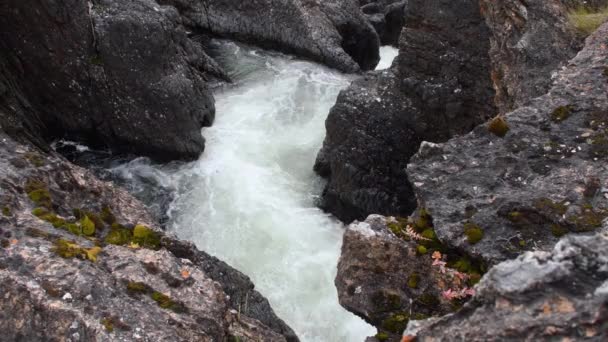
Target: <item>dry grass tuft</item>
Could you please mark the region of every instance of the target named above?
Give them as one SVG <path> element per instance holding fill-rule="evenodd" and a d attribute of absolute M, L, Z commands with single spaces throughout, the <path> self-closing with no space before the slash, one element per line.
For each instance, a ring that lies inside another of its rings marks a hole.
<path fill-rule="evenodd" d="M 599 28 L 602 24 L 608 21 L 608 6 L 598 10 L 594 10 L 584 7 L 579 7 L 579 8 L 571 10 L 568 15 L 570 23 L 579 31 L 583 34 L 589 35 Z"/>

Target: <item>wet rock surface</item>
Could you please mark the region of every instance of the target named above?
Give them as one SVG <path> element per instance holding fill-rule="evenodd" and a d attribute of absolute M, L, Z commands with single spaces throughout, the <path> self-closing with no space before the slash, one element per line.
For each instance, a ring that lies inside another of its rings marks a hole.
<path fill-rule="evenodd" d="M 546 94 L 531 101 L 529 106 L 522 107 L 504 116 L 509 130 L 503 138 L 494 135 L 484 124 L 469 134 L 439 145 L 424 143 L 408 167 L 408 172 L 421 206 L 427 209 L 433 217 L 437 234 L 442 241 L 494 263 L 514 257 L 523 251 L 533 249 L 550 249 L 563 234 L 587 232 L 597 229 L 608 215 L 607 174 L 608 80 L 604 72 L 608 64 L 608 24 L 587 39 L 586 47 L 555 78 L 551 90 Z M 468 243 L 464 232 L 466 225 L 474 225 L 483 232 L 483 238 L 475 244 Z"/>
<path fill-rule="evenodd" d="M 390 70 L 369 74 L 355 82 L 341 93 L 326 122 L 327 135 L 315 165 L 315 170 L 329 180 L 320 206 L 346 222 L 364 218 L 369 214 L 408 215 L 417 206 L 405 170 L 410 157 L 416 152 L 421 140 L 444 141 L 455 134 L 466 132 L 496 113 L 492 103 L 494 95 L 490 78 L 490 62 L 487 52 L 490 46 L 489 32 L 477 4 L 469 1 L 452 2 L 438 1 L 409 1 L 406 7 L 406 26 L 400 38 L 400 55 Z"/>
<path fill-rule="evenodd" d="M 257 0 L 244 2 L 227 0 L 218 1 L 178 0 L 162 0 L 161 3 L 173 5 L 178 8 L 190 26 L 220 36 L 256 44 L 269 48 L 301 55 L 345 72 L 354 72 L 373 69 L 379 61 L 379 39 L 373 28 L 366 20 L 353 1 L 331 0 Z"/>
<path fill-rule="evenodd" d="M 0 322 L 3 339 L 36 341 L 63 340 L 83 341 L 88 340 L 218 341 L 236 338 L 247 341 L 298 341 L 293 331 L 274 314 L 266 299 L 261 296 L 247 277 L 222 262 L 160 230 L 143 205 L 123 190 L 109 183 L 97 180 L 91 173 L 62 159 L 17 143 L 2 133 L 0 139 L 0 208 L 0 287 L 2 291 Z"/>
<path fill-rule="evenodd" d="M 161 6 L 152 0 L 124 1 L 105 0 L 93 2 L 76 1 L 58 2 L 44 0 L 37 2 L 10 1 L 0 7 L 0 21 L 5 72 L 11 74 L 10 87 L 19 89 L 31 105 L 32 114 L 14 119 L 34 121 L 39 124 L 43 136 L 50 139 L 67 136 L 96 145 L 106 145 L 117 151 L 150 155 L 161 160 L 195 158 L 203 151 L 204 141 L 200 134 L 200 127 L 211 124 L 214 117 L 214 101 L 207 84 L 208 80 L 222 75 L 222 71 L 198 44 L 188 39 L 177 12 L 173 7 Z"/>
<path fill-rule="evenodd" d="M 372 25 L 378 34 L 382 45 L 389 45 L 398 46 L 399 38 L 400 35 L 405 22 L 405 11 L 408 1 L 400 0 L 381 0 L 377 1 L 367 0 L 359 0 L 361 10 L 365 15 L 367 19 Z"/>

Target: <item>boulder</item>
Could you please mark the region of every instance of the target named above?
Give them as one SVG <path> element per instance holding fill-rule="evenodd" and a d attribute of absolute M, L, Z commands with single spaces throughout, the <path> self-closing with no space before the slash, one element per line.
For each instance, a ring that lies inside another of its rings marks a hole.
<path fill-rule="evenodd" d="M 409 230 L 395 219 L 371 214 L 365 221 L 352 223 L 345 231 L 337 275 L 335 280 L 340 304 L 347 309 L 378 328 L 377 338 L 382 340 L 382 336 L 398 342 L 409 320 L 418 320 L 453 312 L 467 298 L 473 293 L 470 286 L 479 279 L 479 273 L 472 272 L 471 262 L 449 252 L 434 239 L 431 227 L 420 227 L 421 234 L 416 232 L 414 222 Z"/>
<path fill-rule="evenodd" d="M 346 222 L 365 218 L 368 214 L 407 215 L 417 206 L 405 170 L 410 157 L 416 152 L 421 140 L 445 141 L 453 135 L 466 132 L 496 113 L 492 102 L 494 95 L 489 71 L 491 67 L 488 55 L 490 34 L 477 4 L 471 1 L 429 1 L 417 0 L 408 2 L 406 14 L 406 26 L 400 38 L 400 54 L 390 70 L 368 74 L 352 83 L 350 87 L 341 92 L 326 121 L 327 134 L 314 169 L 328 180 L 320 206 Z"/>
<path fill-rule="evenodd" d="M 589 236 L 569 236 L 562 239 L 552 251 L 527 252 L 514 260 L 504 262 L 491 269 L 477 286 L 475 297 L 457 313 L 437 319 L 410 323 L 404 334 L 411 340 L 416 335 L 418 341 L 500 341 L 509 340 L 526 341 L 555 340 L 568 341 L 585 340 L 602 341 L 608 338 L 606 323 L 608 319 L 608 234 L 604 232 Z"/>
<path fill-rule="evenodd" d="M 353 1 L 333 0 L 252 0 L 248 1 L 216 0 L 162 0 L 161 3 L 173 5 L 179 9 L 189 26 L 207 32 L 212 35 L 235 39 L 269 48 L 299 55 L 327 65 L 345 72 L 354 72 L 373 69 L 379 61 L 379 39 L 373 28 L 366 20 Z"/>
<path fill-rule="evenodd" d="M 599 228 L 608 214 L 608 171 L 606 164 L 608 152 L 608 24 L 604 24 L 598 31 L 587 39 L 585 48 L 562 70 L 555 76 L 553 85 L 548 93 L 533 100 L 529 104 L 477 128 L 469 134 L 455 138 L 443 144 L 424 143 L 407 168 L 419 202 L 432 216 L 437 234 L 444 243 L 493 263 L 514 257 L 526 250 L 550 250 L 562 235 L 592 231 Z M 475 244 L 468 242 L 466 230 L 475 227 L 484 237 Z"/>
<path fill-rule="evenodd" d="M 125 191 L 110 183 L 97 180 L 90 172 L 69 163 L 62 158 L 15 142 L 4 133 L 0 134 L 0 288 L 3 294 L 0 300 L 0 323 L 3 339 L 32 341 L 73 340 L 223 341 L 233 339 L 244 341 L 298 341 L 294 332 L 275 315 L 267 300 L 256 291 L 249 278 L 222 262 L 196 249 L 193 244 L 182 241 L 161 231 L 144 206 Z"/>
<path fill-rule="evenodd" d="M 3 52 L 3 73 L 7 73 L 12 88 L 19 89 L 31 107 L 29 114 L 17 116 L 15 120 L 29 123 L 20 125 L 29 129 L 35 123 L 43 137 L 48 140 L 65 137 L 84 141 L 91 145 L 111 147 L 114 151 L 148 155 L 160 160 L 183 159 L 194 159 L 203 151 L 204 141 L 200 133 L 201 127 L 212 123 L 214 116 L 214 100 L 206 82 L 224 74 L 212 59 L 207 56 L 200 45 L 188 39 L 177 11 L 171 7 L 158 5 L 154 0 L 119 1 L 107 0 L 93 2 L 43 0 L 35 3 L 11 0 L 0 6 L 0 40 Z"/>

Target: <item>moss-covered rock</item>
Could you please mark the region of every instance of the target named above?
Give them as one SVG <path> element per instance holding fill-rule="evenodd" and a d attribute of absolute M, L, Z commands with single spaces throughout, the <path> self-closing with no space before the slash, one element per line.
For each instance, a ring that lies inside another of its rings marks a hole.
<path fill-rule="evenodd" d="M 499 115 L 493 119 L 489 122 L 487 127 L 488 131 L 499 137 L 504 137 L 509 132 L 510 128 L 504 117 Z"/>
<path fill-rule="evenodd" d="M 106 236 L 104 240 L 107 244 L 120 245 L 125 245 L 130 243 L 133 237 L 132 231 L 119 224 L 113 224 L 111 230 Z"/>
<path fill-rule="evenodd" d="M 52 199 L 50 193 L 46 184 L 40 180 L 32 179 L 27 182 L 25 186 L 25 190 L 27 194 L 31 201 L 35 203 L 39 207 L 44 207 L 48 209 L 52 209 Z"/>
<path fill-rule="evenodd" d="M 468 243 L 473 244 L 475 244 L 482 240 L 484 233 L 482 229 L 477 225 L 471 222 L 469 222 L 464 224 L 464 233 L 466 236 Z"/>
<path fill-rule="evenodd" d="M 384 330 L 392 333 L 399 334 L 403 332 L 407 326 L 410 317 L 408 313 L 402 312 L 393 315 L 389 317 L 382 322 L 381 327 Z"/>
<path fill-rule="evenodd" d="M 160 234 L 149 228 L 143 225 L 136 225 L 133 230 L 133 235 L 132 242 L 136 243 L 141 246 L 146 248 L 155 249 L 160 249 Z"/>
<path fill-rule="evenodd" d="M 88 215 L 85 215 L 80 221 L 80 225 L 82 229 L 82 234 L 83 234 L 87 236 L 91 236 L 95 235 L 96 227 L 95 223 L 90 219 Z"/>
<path fill-rule="evenodd" d="M 551 114 L 551 118 L 554 122 L 559 123 L 567 119 L 571 116 L 573 110 L 573 106 L 567 105 L 569 106 L 560 106 L 553 110 Z"/>

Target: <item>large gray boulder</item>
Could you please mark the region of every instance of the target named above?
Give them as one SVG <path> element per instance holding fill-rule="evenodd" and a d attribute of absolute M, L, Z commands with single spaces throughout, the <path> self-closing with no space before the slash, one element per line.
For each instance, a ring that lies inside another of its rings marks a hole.
<path fill-rule="evenodd" d="M 333 0 L 257 0 L 244 1 L 223 0 L 163 0 L 162 3 L 171 4 L 180 10 L 189 26 L 217 35 L 303 56 L 345 72 L 354 72 L 373 69 L 379 61 L 379 39 L 373 28 L 366 20 L 353 1 Z"/>
<path fill-rule="evenodd" d="M 368 214 L 407 215 L 417 206 L 405 170 L 410 157 L 416 152 L 421 141 L 445 141 L 453 135 L 466 132 L 495 114 L 496 110 L 492 104 L 494 95 L 489 71 L 491 67 L 487 51 L 490 47 L 490 34 L 476 2 L 467 0 L 459 1 L 413 0 L 406 7 L 406 26 L 400 39 L 400 55 L 390 70 L 365 75 L 340 94 L 326 121 L 327 134 L 314 169 L 329 180 L 322 197 L 321 207 L 347 222 L 357 219 L 364 219 Z"/>
<path fill-rule="evenodd" d="M 205 81 L 215 76 L 223 76 L 221 70 L 205 53 L 200 46 L 188 39 L 185 30 L 181 27 L 179 14 L 174 8 L 159 5 L 153 0 L 120 1 L 108 0 L 89 2 L 71 0 L 60 2 L 46 0 L 27 2 L 10 0 L 0 7 L 0 37 L 6 68 L 12 75 L 12 86 L 20 89 L 29 102 L 36 116 L 33 120 L 40 124 L 43 137 L 51 139 L 65 136 L 97 145 L 107 146 L 117 151 L 149 155 L 161 160 L 195 158 L 203 151 L 204 141 L 200 133 L 201 126 L 212 124 L 214 116 L 214 101 Z M 33 121 L 28 117 L 20 119 Z"/>
<path fill-rule="evenodd" d="M 520 341 L 558 340 L 563 341 L 577 341 L 581 340 L 602 341 L 608 339 L 608 331 L 605 326 L 608 321 L 608 233 L 600 233 L 590 236 L 571 236 L 563 238 L 551 252 L 528 252 L 514 260 L 501 263 L 490 270 L 476 288 L 476 295 L 458 313 L 441 318 L 418 322 L 412 322 L 404 334 L 411 340 L 416 337 L 418 341 L 503 341 L 507 340 Z"/>

